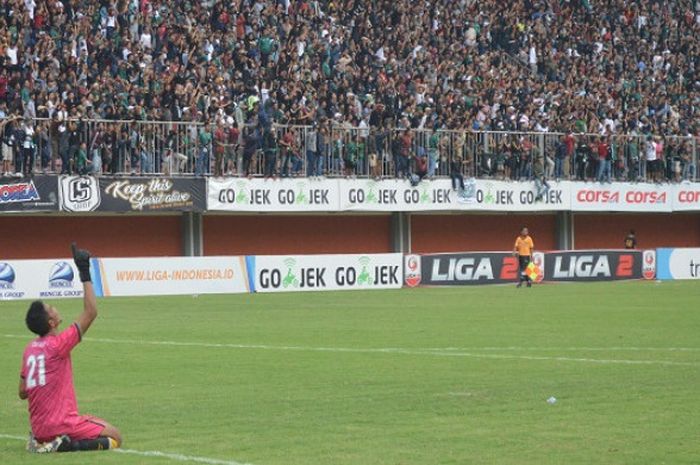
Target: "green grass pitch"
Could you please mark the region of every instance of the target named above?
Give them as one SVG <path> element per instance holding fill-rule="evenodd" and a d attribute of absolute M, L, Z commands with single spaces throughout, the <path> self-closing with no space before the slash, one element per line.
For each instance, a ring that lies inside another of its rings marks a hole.
<path fill-rule="evenodd" d="M 385 291 L 100 299 L 98 319 L 72 357 L 80 412 L 101 416 L 122 429 L 130 454 L 112 452 L 34 456 L 23 451 L 24 442 L 10 437 L 28 434 L 27 405 L 16 397 L 22 348 L 30 338 L 23 322 L 27 302 L 3 302 L 0 306 L 0 360 L 2 399 L 0 419 L 0 464 L 181 464 L 183 457 L 155 457 L 136 454 L 151 450 L 205 459 L 202 463 L 273 465 L 578 464 L 697 464 L 700 460 L 700 394 L 700 282 L 661 283 L 635 282 L 535 286 L 532 290 L 512 286 L 444 288 Z M 51 302 L 62 312 L 65 327 L 82 308 L 79 300 Z"/>

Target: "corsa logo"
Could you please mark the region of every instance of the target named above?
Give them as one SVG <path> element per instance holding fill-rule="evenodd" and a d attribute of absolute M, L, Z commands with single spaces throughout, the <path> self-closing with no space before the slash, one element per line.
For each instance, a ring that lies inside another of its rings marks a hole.
<path fill-rule="evenodd" d="M 681 203 L 695 203 L 700 202 L 700 191 L 689 191 L 685 190 L 678 193 L 678 201 Z"/>
<path fill-rule="evenodd" d="M 637 191 L 630 191 L 626 193 L 625 198 L 626 202 L 632 204 L 662 204 L 666 203 L 667 197 L 666 193 Z"/>
<path fill-rule="evenodd" d="M 577 193 L 577 201 L 583 203 L 618 203 L 620 199 L 620 193 L 606 190 L 582 190 Z"/>

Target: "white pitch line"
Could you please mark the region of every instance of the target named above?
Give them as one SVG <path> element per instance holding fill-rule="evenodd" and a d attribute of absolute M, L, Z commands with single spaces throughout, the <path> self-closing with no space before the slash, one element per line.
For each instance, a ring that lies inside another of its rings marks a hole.
<path fill-rule="evenodd" d="M 144 457 L 154 457 L 167 459 L 175 461 L 184 462 L 201 463 L 209 465 L 251 465 L 253 464 L 239 462 L 230 460 L 225 460 L 194 456 L 189 456 L 181 454 L 156 451 L 143 451 L 128 449 L 114 449 L 113 452 L 132 455 L 136 455 Z M 17 435 L 0 434 L 0 439 L 21 440 L 26 441 L 28 437 L 15 436 Z"/>
<path fill-rule="evenodd" d="M 481 359 L 520 360 L 547 361 L 562 361 L 603 364 L 645 365 L 680 366 L 700 366 L 700 362 L 681 362 L 661 360 L 602 359 L 549 356 L 486 354 L 462 351 L 435 349 L 376 348 L 313 347 L 299 346 L 281 346 L 250 344 L 210 343 L 196 342 L 161 341 L 108 339 L 104 338 L 85 338 L 84 340 L 92 342 L 118 344 L 164 346 L 186 347 L 221 348 L 263 350 L 344 353 L 374 353 L 452 357 L 461 357 Z M 27 339 L 27 336 L 3 335 L 6 337 Z"/>
<path fill-rule="evenodd" d="M 156 451 L 143 451 L 127 449 L 115 449 L 114 452 L 133 455 L 136 455 L 144 457 L 153 457 L 164 458 L 176 461 L 185 462 L 201 463 L 209 465 L 253 465 L 251 464 L 234 461 L 215 459 L 203 457 L 190 456 L 179 454 Z"/>

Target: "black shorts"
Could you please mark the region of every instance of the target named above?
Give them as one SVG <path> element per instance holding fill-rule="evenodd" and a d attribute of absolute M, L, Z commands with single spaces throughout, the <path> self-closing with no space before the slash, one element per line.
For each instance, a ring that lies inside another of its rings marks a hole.
<path fill-rule="evenodd" d="M 531 261 L 531 257 L 529 256 L 519 256 L 519 267 L 521 272 L 524 272 Z"/>

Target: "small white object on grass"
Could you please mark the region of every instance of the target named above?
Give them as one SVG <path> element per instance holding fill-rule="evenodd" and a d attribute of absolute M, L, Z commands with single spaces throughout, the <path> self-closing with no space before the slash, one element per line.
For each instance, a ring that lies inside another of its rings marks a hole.
<path fill-rule="evenodd" d="M 547 404 L 548 403 L 551 405 L 556 403 L 557 401 L 557 400 L 554 396 L 550 396 L 547 400 Z"/>

